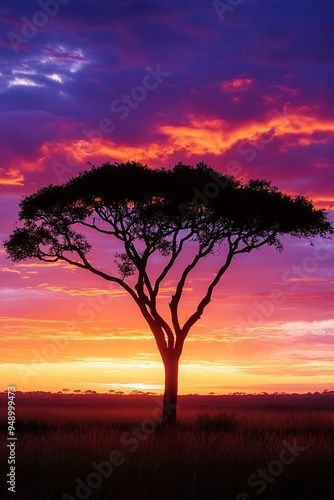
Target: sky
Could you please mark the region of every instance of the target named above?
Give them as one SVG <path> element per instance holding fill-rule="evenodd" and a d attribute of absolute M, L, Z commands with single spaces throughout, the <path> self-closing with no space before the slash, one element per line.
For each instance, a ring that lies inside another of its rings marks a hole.
<path fill-rule="evenodd" d="M 12 265 L 2 246 L 16 224 L 20 198 L 48 184 L 62 184 L 90 165 L 136 160 L 155 168 L 183 163 L 194 165 L 201 161 L 245 181 L 252 178 L 269 179 L 283 192 L 308 196 L 318 208 L 329 210 L 332 221 L 334 196 L 333 29 L 334 3 L 330 0 L 270 0 L 212 1 L 52 0 L 5 2 L 0 4 L 0 132 L 1 152 L 0 175 L 1 212 L 0 229 L 0 312 L 1 334 L 0 376 L 4 390 L 10 384 L 23 391 L 57 391 L 64 388 L 104 392 L 141 390 L 161 393 L 163 386 L 163 367 L 150 331 L 129 297 L 89 273 L 69 266 L 30 261 Z M 334 280 L 334 241 L 325 240 L 304 241 L 285 237 L 283 254 L 269 247 L 237 259 L 224 277 L 204 315 L 189 334 L 181 360 L 179 384 L 180 393 L 276 392 L 301 392 L 334 389 L 334 323 L 333 302 Z M 186 307 L 195 306 L 205 282 L 215 271 L 214 259 L 193 276 L 187 287 Z M 167 303 L 173 290 L 173 279 L 165 286 L 163 300 Z M 102 243 L 94 239 L 93 247 L 99 249 Z"/>

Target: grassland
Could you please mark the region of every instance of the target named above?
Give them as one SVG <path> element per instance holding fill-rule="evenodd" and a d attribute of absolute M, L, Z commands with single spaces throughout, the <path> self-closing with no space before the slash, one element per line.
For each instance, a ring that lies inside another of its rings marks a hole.
<path fill-rule="evenodd" d="M 151 500 L 187 499 L 230 500 L 266 499 L 283 500 L 334 500 L 334 395 L 300 396 L 186 396 L 180 398 L 179 421 L 178 429 L 171 431 L 160 431 L 155 422 L 159 412 L 159 398 L 144 396 L 66 395 L 17 394 L 17 489 L 16 495 L 6 492 L 7 446 L 0 447 L 1 485 L 0 495 L 1 499 L 38 500 L 80 498 L 98 499 Z M 1 409 L 0 431 L 5 443 L 6 431 L 5 394 L 1 394 Z M 77 478 L 81 480 L 81 489 L 77 490 Z"/>

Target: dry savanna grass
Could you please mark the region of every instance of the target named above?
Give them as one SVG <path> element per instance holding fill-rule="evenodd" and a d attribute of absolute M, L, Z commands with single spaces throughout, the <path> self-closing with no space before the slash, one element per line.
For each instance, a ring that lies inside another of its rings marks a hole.
<path fill-rule="evenodd" d="M 21 500 L 74 499 L 142 499 L 167 500 L 171 499 L 246 500 L 250 499 L 299 500 L 332 500 L 334 496 L 334 429 L 333 398 L 329 396 L 304 400 L 300 397 L 275 400 L 264 395 L 257 399 L 218 397 L 180 397 L 179 425 L 176 430 L 160 431 L 156 423 L 160 410 L 157 397 L 132 396 L 17 395 L 17 496 L 8 493 L 3 479 L 1 486 L 1 498 L 17 498 Z M 1 448 L 1 471 L 7 470 L 7 449 Z M 0 428 L 2 436 L 6 437 L 5 414 L 2 410 Z"/>

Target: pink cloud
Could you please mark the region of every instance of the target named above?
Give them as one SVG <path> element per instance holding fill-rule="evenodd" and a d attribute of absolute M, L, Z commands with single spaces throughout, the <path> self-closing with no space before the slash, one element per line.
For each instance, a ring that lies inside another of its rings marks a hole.
<path fill-rule="evenodd" d="M 247 91 L 252 87 L 253 81 L 252 79 L 248 78 L 235 78 L 235 79 L 228 81 L 223 81 L 221 87 L 222 92 L 226 93 L 243 92 Z"/>

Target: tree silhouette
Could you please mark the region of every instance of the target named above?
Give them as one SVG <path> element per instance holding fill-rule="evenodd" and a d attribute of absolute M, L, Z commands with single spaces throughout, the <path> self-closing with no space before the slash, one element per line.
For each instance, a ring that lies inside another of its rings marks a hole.
<path fill-rule="evenodd" d="M 107 164 L 84 171 L 63 185 L 50 185 L 23 199 L 20 204 L 19 218 L 24 226 L 16 228 L 5 245 L 8 254 L 14 262 L 35 258 L 48 262 L 66 262 L 116 284 L 128 293 L 135 302 L 153 334 L 165 368 L 165 385 L 162 421 L 171 424 L 176 423 L 176 410 L 179 361 L 185 340 L 191 328 L 199 319 L 210 302 L 215 288 L 235 257 L 266 245 L 272 245 L 282 251 L 281 235 L 288 234 L 297 237 L 328 236 L 334 232 L 325 212 L 314 208 L 311 202 L 301 196 L 291 197 L 280 192 L 268 181 L 252 180 L 243 184 L 234 178 L 214 171 L 203 162 L 193 167 L 180 163 L 171 169 L 151 169 L 134 161 L 122 164 Z M 186 292 L 188 280 L 197 266 L 208 256 L 216 265 L 216 274 L 208 276 L 207 288 L 192 311 L 186 310 L 187 317 L 182 321 L 181 300 Z M 106 248 L 110 249 L 110 259 L 103 262 L 95 262 L 90 251 L 89 237 L 94 233 L 107 240 Z M 167 278 L 175 281 L 175 287 L 168 303 L 168 314 L 161 315 L 161 294 Z M 110 238 L 118 243 L 120 250 L 116 252 L 108 246 Z"/>

